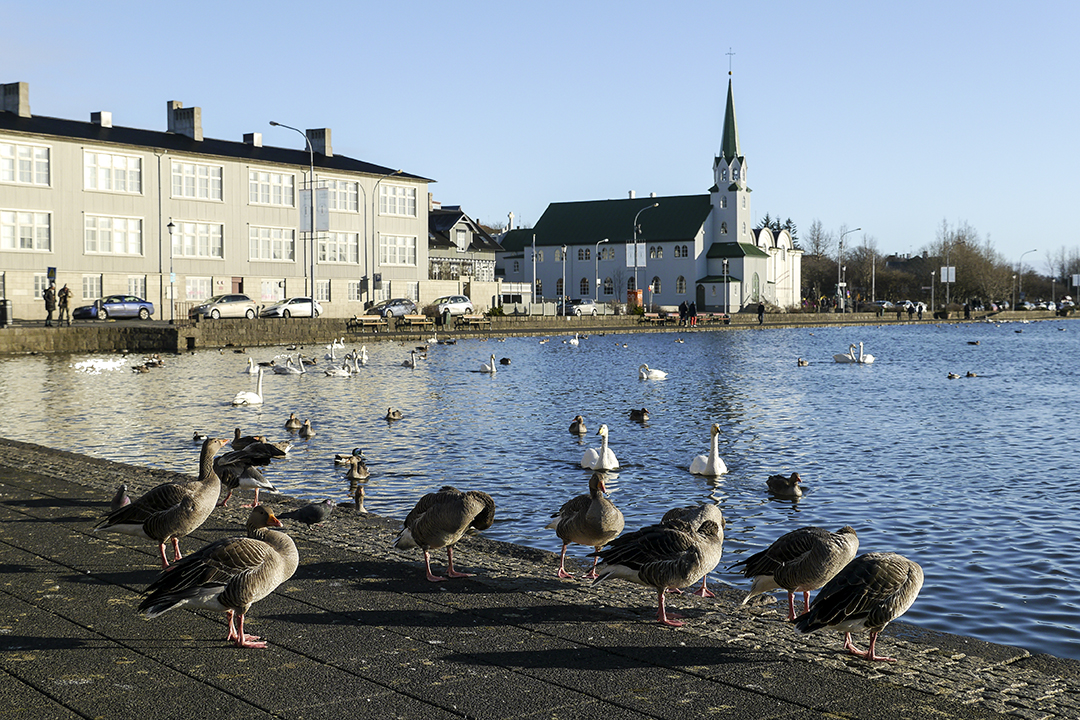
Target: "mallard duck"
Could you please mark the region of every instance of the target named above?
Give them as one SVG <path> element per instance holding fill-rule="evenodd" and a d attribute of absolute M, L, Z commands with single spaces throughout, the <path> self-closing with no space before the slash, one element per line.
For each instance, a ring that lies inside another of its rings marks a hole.
<path fill-rule="evenodd" d="M 604 495 L 607 491 L 602 475 L 594 472 L 589 483 L 589 493 L 577 496 L 567 502 L 551 517 L 555 518 L 546 528 L 555 530 L 562 543 L 559 569 L 557 574 L 561 579 L 574 577 L 565 570 L 565 557 L 569 543 L 592 546 L 598 553 L 602 547 L 620 534 L 624 527 L 624 519 L 622 513 Z M 598 559 L 594 554 L 593 566 L 585 576 L 592 579 L 597 578 L 596 567 Z"/>
<path fill-rule="evenodd" d="M 437 492 L 424 495 L 405 519 L 403 528 L 393 546 L 398 549 L 421 548 L 423 552 L 427 580 L 434 582 L 471 575 L 455 571 L 453 565 L 453 547 L 470 527 L 480 530 L 488 529 L 494 521 L 495 503 L 488 494 L 478 491 L 462 492 L 451 486 L 444 486 Z M 436 576 L 430 570 L 430 550 L 443 548 L 447 549 L 448 563 L 447 576 Z"/>
<path fill-rule="evenodd" d="M 386 415 L 384 416 L 384 420 L 391 421 L 395 421 L 400 420 L 404 417 L 402 411 L 391 408 L 388 408 Z"/>

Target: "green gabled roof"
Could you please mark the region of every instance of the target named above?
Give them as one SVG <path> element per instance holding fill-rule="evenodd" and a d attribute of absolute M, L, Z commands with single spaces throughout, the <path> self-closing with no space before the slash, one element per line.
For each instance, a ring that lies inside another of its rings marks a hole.
<path fill-rule="evenodd" d="M 711 276 L 706 276 L 695 281 L 695 283 L 725 283 L 725 276 L 722 275 L 716 276 L 709 275 Z M 741 277 L 730 274 L 726 276 L 726 282 L 741 282 Z"/>
<path fill-rule="evenodd" d="M 527 246 L 531 246 L 534 231 L 531 227 L 507 231 L 503 236 L 500 242 L 504 251 L 521 251 Z"/>
<path fill-rule="evenodd" d="M 747 257 L 766 258 L 770 257 L 767 253 L 754 245 L 747 243 L 718 242 L 712 244 L 706 254 L 707 258 L 711 259 L 734 258 Z"/>
<path fill-rule="evenodd" d="M 721 157 L 729 162 L 735 158 L 741 157 L 735 113 L 731 78 L 729 78 L 727 101 L 721 145 Z"/>
<path fill-rule="evenodd" d="M 550 204 L 537 223 L 535 229 L 537 245 L 583 244 L 596 242 L 606 238 L 615 244 L 632 240 L 634 220 L 638 214 L 639 231 L 637 237 L 640 242 L 687 241 L 696 237 L 712 209 L 710 195 L 691 195 L 557 203 Z M 503 246 L 510 249 L 504 239 Z"/>

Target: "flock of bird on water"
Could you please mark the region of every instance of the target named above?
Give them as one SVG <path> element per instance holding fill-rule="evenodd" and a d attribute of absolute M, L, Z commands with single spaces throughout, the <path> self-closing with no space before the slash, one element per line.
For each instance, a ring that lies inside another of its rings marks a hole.
<path fill-rule="evenodd" d="M 295 542 L 281 528 L 281 519 L 257 501 L 260 489 L 275 490 L 259 469 L 287 455 L 290 443 L 267 443 L 264 436 L 243 436 L 237 427 L 233 438 L 211 438 L 196 432 L 193 439 L 201 444 L 198 480 L 160 484 L 132 502 L 121 485 L 107 514 L 94 528 L 157 541 L 163 572 L 148 587 L 139 608 L 150 619 L 179 606 L 227 613 L 228 639 L 240 647 L 266 647 L 265 641 L 244 632 L 244 619 L 250 607 L 292 576 L 300 561 Z M 784 534 L 766 548 L 731 566 L 754 581 L 742 604 L 768 591 L 785 590 L 788 597 L 788 619 L 803 634 L 826 628 L 845 632 L 845 650 L 866 660 L 895 661 L 876 652 L 877 637 L 886 625 L 910 609 L 923 585 L 923 571 L 917 563 L 892 552 L 874 552 L 855 557 L 860 544 L 855 530 L 847 525 L 835 532 L 817 527 L 803 527 Z M 592 567 L 582 576 L 597 584 L 616 577 L 657 590 L 657 621 L 675 628 L 683 624 L 666 608 L 665 595 L 702 582 L 694 595 L 716 597 L 707 587 L 707 577 L 721 562 L 725 522 L 719 506 L 708 504 L 672 509 L 657 523 L 624 535 L 623 513 L 608 499 L 605 477 L 620 466 L 608 443 L 608 425 L 599 425 L 600 448 L 587 448 L 579 464 L 590 471 L 589 492 L 566 501 L 547 526 L 562 540 L 558 578 L 573 578 L 564 565 L 570 543 L 594 548 Z M 393 547 L 422 550 L 427 580 L 434 582 L 471 576 L 454 569 L 454 545 L 470 530 L 484 531 L 494 523 L 496 503 L 488 493 L 448 486 L 422 496 L 406 517 Z M 180 553 L 179 540 L 201 527 L 216 506 L 224 506 L 238 487 L 256 492 L 244 536 L 220 539 L 185 557 Z M 356 509 L 365 513 L 363 482 L 371 475 L 360 448 L 335 458 L 335 463 L 347 466 Z M 728 471 L 718 449 L 719 424 L 712 424 L 710 453 L 692 458 L 688 469 L 693 474 L 716 478 Z M 281 515 L 311 525 L 328 520 L 335 503 L 326 499 Z M 779 497 L 799 497 L 801 477 L 796 473 L 768 477 L 768 490 Z M 262 368 L 249 358 L 248 364 L 260 378 L 257 393 L 241 392 L 232 400 L 235 405 L 262 403 Z M 310 420 L 302 422 L 291 412 L 284 429 L 305 438 L 314 435 Z M 834 356 L 836 362 L 869 363 L 874 359 L 852 344 L 848 354 Z M 432 573 L 430 551 L 446 548 L 446 576 Z M 367 364 L 367 352 L 366 348 L 347 354 L 342 367 Z M 662 380 L 667 373 L 643 364 L 639 368 L 640 380 Z M 303 373 L 304 360 L 298 356 L 297 364 L 273 365 L 274 372 Z M 869 631 L 869 645 L 865 651 L 853 645 L 851 633 Z M 568 429 L 575 436 L 588 434 L 582 415 L 576 416 Z M 629 410 L 631 420 L 647 421 L 647 408 Z M 804 613 L 796 614 L 795 593 L 803 593 Z M 496 373 L 494 354 L 479 372 Z M 389 408 L 385 420 L 401 420 L 402 412 Z M 345 345 L 333 342 L 326 358 L 336 360 L 335 351 Z M 173 564 L 165 549 L 172 543 Z M 811 607 L 810 591 L 819 591 Z M 414 350 L 406 364 L 417 362 Z M 228 443 L 232 450 L 218 454 Z"/>

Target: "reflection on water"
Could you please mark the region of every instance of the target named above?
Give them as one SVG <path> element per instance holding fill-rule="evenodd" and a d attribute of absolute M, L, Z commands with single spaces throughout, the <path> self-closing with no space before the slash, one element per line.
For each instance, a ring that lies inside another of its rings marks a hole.
<path fill-rule="evenodd" d="M 723 569 L 795 527 L 852 525 L 859 531 L 862 552 L 892 550 L 920 562 L 928 578 L 922 594 L 905 619 L 924 626 L 1080 659 L 1075 587 L 1080 564 L 1072 545 L 1080 501 L 1072 481 L 1078 323 L 1058 321 L 1029 324 L 757 330 L 686 334 L 682 344 L 671 334 L 589 336 L 576 348 L 555 337 L 545 345 L 529 337 L 434 346 L 415 370 L 400 366 L 412 345 L 369 343 L 370 362 L 357 377 L 265 375 L 262 406 L 232 408 L 228 402 L 238 390 L 255 388 L 244 355 L 214 351 L 166 358 L 166 367 L 139 374 L 129 371 L 133 358 L 116 369 L 75 367 L 88 360 L 117 362 L 119 356 L 0 358 L 0 402 L 6 409 L 5 436 L 114 460 L 194 473 L 198 462 L 193 430 L 231 436 L 233 428 L 284 440 L 289 412 L 312 420 L 317 433 L 266 472 L 280 490 L 297 497 L 347 499 L 348 484 L 332 457 L 361 446 L 371 466 L 366 505 L 374 513 L 403 518 L 421 494 L 445 484 L 486 490 L 497 499 L 497 521 L 486 536 L 557 551 L 560 544 L 546 522 L 567 498 L 587 491 L 588 473 L 578 465 L 585 448 L 600 446 L 594 431 L 605 422 L 622 468 L 609 486 L 631 529 L 655 521 L 669 508 L 694 502 L 718 502 L 728 521 L 721 579 L 745 587 L 747 582 Z M 687 472 L 692 457 L 708 452 L 712 422 L 721 425 L 720 451 L 730 473 L 713 481 Z M 764 490 L 767 475 L 798 470 L 807 493 L 799 502 L 771 499 Z M 859 340 L 878 360 L 871 366 L 834 364 L 831 357 Z M 665 381 L 640 381 L 636 369 L 643 363 L 669 372 Z M 512 361 L 492 376 L 478 371 L 490 354 Z M 584 415 L 590 434 L 580 439 L 566 430 L 575 414 Z M 644 424 L 629 420 L 629 408 L 646 407 L 651 416 Z M 382 419 L 388 407 L 402 408 L 404 419 L 391 424 Z M 269 360 L 276 350 L 255 349 L 255 360 Z M 978 375 L 950 381 L 947 373 Z"/>

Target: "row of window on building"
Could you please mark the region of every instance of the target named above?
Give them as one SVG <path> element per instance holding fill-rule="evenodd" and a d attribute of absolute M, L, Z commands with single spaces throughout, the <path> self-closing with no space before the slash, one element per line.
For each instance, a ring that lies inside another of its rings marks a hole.
<path fill-rule="evenodd" d="M 602 295 L 611 297 L 615 295 L 615 283 L 609 276 L 602 281 Z M 582 277 L 579 282 L 579 297 L 589 297 L 592 293 L 590 279 Z M 655 295 L 662 294 L 662 284 L 659 277 L 655 277 L 645 288 Z M 675 282 L 675 295 L 685 295 L 687 291 L 687 284 L 684 276 L 679 276 Z M 559 277 L 555 282 L 555 293 L 557 297 L 564 295 L 563 288 L 563 280 Z M 631 276 L 626 283 L 626 290 L 631 292 L 638 288 L 635 279 Z M 539 277 L 536 281 L 536 292 L 538 296 L 543 296 L 543 282 Z"/>

